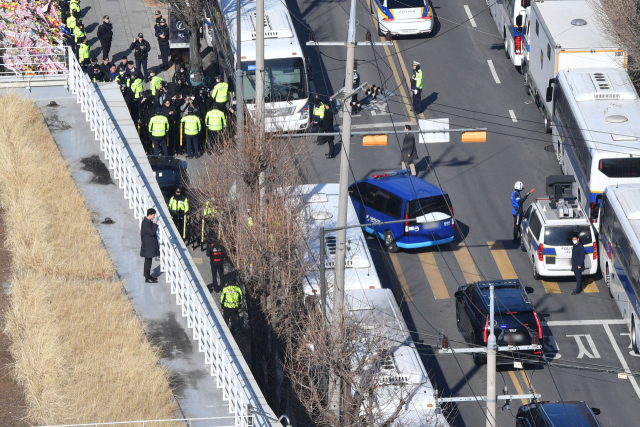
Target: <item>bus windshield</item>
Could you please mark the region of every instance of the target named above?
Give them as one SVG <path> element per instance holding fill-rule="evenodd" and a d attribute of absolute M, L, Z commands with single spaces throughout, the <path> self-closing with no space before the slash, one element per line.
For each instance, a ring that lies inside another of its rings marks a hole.
<path fill-rule="evenodd" d="M 280 102 L 293 101 L 308 98 L 304 65 L 302 58 L 284 58 L 282 59 L 271 59 L 265 60 L 265 102 Z M 246 102 L 255 103 L 255 90 L 256 86 L 255 69 L 255 62 L 242 62 L 242 70 L 244 71 L 243 86 L 243 90 Z"/>

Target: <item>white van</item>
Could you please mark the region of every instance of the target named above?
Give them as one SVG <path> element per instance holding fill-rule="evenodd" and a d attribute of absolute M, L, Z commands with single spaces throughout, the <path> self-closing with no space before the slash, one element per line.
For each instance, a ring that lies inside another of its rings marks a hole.
<path fill-rule="evenodd" d="M 384 36 L 389 32 L 393 35 L 411 35 L 429 33 L 433 30 L 434 22 L 433 12 L 427 0 L 369 0 L 370 10 L 378 23 L 378 34 Z"/>

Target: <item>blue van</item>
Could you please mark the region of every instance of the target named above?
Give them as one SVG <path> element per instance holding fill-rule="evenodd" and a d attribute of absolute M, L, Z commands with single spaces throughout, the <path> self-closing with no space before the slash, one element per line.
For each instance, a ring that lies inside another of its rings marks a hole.
<path fill-rule="evenodd" d="M 454 216 L 451 202 L 447 193 L 436 186 L 410 174 L 408 170 L 373 175 L 369 178 L 355 182 L 349 188 L 350 196 L 361 223 L 378 223 L 404 219 L 418 218 L 418 221 L 363 227 L 369 234 L 375 234 L 384 239 L 385 245 L 389 252 L 396 252 L 398 248 L 413 249 L 448 243 L 454 239 Z"/>

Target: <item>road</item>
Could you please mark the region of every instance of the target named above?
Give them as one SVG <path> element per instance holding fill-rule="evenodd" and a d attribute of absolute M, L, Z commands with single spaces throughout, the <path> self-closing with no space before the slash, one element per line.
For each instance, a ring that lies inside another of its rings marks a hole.
<path fill-rule="evenodd" d="M 416 117 L 409 114 L 408 83 L 412 60 L 420 60 L 424 75 L 423 118 L 449 118 L 451 127 L 487 127 L 489 131 L 486 143 L 462 143 L 459 134 L 451 134 L 451 143 L 419 145 L 419 176 L 441 187 L 450 194 L 460 232 L 453 243 L 430 250 L 387 254 L 376 239 L 368 242 L 383 284 L 392 288 L 402 303 L 404 316 L 417 342 L 432 380 L 445 396 L 485 395 L 486 368 L 474 366 L 470 356 L 433 355 L 434 333 L 444 331 L 454 346 L 463 346 L 463 338 L 456 328 L 453 294 L 459 286 L 481 277 L 489 279 L 516 278 L 536 290 L 530 297 L 545 323 L 545 349 L 554 367 L 525 365 L 525 370 L 499 367 L 498 391 L 506 384 L 510 393 L 528 393 L 530 383 L 543 400 L 582 400 L 603 411 L 598 418 L 603 427 L 618 425 L 619 420 L 638 419 L 640 391 L 634 378 L 619 378 L 618 372 L 640 369 L 640 359 L 631 354 L 627 329 L 600 276 L 588 281 L 584 292 L 577 296 L 569 295 L 575 283 L 569 280 L 534 281 L 530 261 L 511 241 L 512 219 L 509 197 L 515 181 L 524 181 L 525 190 L 536 188 L 535 196 L 543 196 L 546 176 L 561 173 L 554 153 L 545 150 L 552 140 L 544 131 L 541 116 L 526 94 L 521 77 L 504 54 L 503 41 L 483 1 L 457 0 L 433 4 L 436 17 L 435 31 L 428 36 L 395 40 L 393 47 L 357 47 L 356 55 L 361 81 L 381 85 L 395 93 L 387 105 L 378 103 L 372 112 L 364 111 L 353 118 L 356 129 L 401 129 L 405 123 L 416 123 Z M 349 1 L 292 0 L 288 2 L 299 37 L 305 41 L 311 28 L 317 41 L 346 41 Z M 350 161 L 353 182 L 375 172 L 399 169 L 400 142 L 391 135 L 387 146 L 364 147 L 360 138 L 352 138 Z M 305 53 L 315 68 L 314 89 L 326 99 L 343 85 L 346 50 L 340 47 L 306 47 Z M 310 182 L 338 182 L 340 159 L 325 160 L 326 146 L 313 146 L 312 155 L 305 165 Z M 485 424 L 481 403 L 461 403 L 453 412 L 455 426 L 479 426 Z M 365 0 L 359 0 L 357 39 L 363 41 L 367 29 L 378 39 L 376 28 Z M 496 426 L 513 426 L 519 401 L 513 401 L 510 411 L 498 411 Z M 572 369 L 578 366 L 585 368 L 607 368 L 610 372 Z"/>

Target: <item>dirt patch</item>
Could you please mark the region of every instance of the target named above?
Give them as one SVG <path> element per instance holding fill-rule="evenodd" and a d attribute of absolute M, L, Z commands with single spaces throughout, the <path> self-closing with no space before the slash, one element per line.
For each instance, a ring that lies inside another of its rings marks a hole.
<path fill-rule="evenodd" d="M 0 292 L 0 425 L 5 426 L 11 426 L 20 427 L 30 425 L 22 419 L 26 416 L 26 404 L 24 397 L 22 388 L 15 382 L 11 376 L 8 368 L 14 361 L 9 352 L 10 340 L 8 336 L 4 334 L 4 316 L 9 304 L 9 297 L 4 291 L 4 285 Z M 10 275 L 11 253 L 4 248 L 5 234 L 5 226 L 3 218 L 3 212 L 0 208 L 0 282 L 5 283 L 9 280 Z"/>
<path fill-rule="evenodd" d="M 115 185 L 111 178 L 108 168 L 98 155 L 94 155 L 80 159 L 83 166 L 83 170 L 90 172 L 94 175 L 89 182 L 101 185 L 108 185 L 112 184 Z"/>

